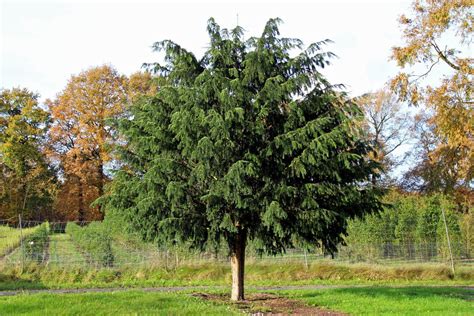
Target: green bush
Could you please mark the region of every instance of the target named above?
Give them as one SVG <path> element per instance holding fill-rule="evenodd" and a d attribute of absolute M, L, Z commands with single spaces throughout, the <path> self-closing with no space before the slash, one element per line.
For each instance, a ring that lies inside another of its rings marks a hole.
<path fill-rule="evenodd" d="M 85 227 L 81 227 L 74 223 L 68 223 L 66 227 L 66 233 L 70 235 L 72 239 L 85 254 L 89 259 L 90 262 L 106 267 L 112 267 L 114 262 L 114 255 L 112 249 L 112 239 L 108 230 L 102 223 L 94 222 Z"/>
<path fill-rule="evenodd" d="M 44 223 L 38 227 L 34 232 L 26 237 L 23 242 L 24 246 L 24 253 L 26 258 L 38 262 L 43 262 L 45 258 L 46 254 L 46 246 L 49 239 L 48 224 Z"/>

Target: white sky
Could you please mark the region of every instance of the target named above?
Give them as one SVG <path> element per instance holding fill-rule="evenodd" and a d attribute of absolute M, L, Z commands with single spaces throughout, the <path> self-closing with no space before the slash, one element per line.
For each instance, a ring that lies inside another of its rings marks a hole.
<path fill-rule="evenodd" d="M 140 69 L 143 62 L 152 62 L 160 59 L 159 55 L 152 53 L 150 47 L 154 42 L 165 39 L 171 39 L 200 57 L 207 45 L 206 22 L 209 17 L 214 17 L 222 27 L 233 28 L 237 22 L 246 29 L 246 36 L 259 36 L 265 23 L 270 17 L 281 17 L 284 22 L 279 29 L 284 37 L 294 37 L 302 39 L 306 44 L 328 38 L 336 42 L 327 48 L 339 56 L 324 72 L 331 83 L 343 83 L 353 96 L 380 88 L 397 70 L 395 63 L 389 60 L 391 47 L 400 44 L 401 34 L 397 20 L 399 15 L 408 11 L 411 0 L 393 1 L 388 0 L 356 1 L 239 1 L 192 2 L 180 1 L 169 2 L 159 1 L 25 1 L 0 0 L 1 22 L 0 88 L 25 87 L 41 94 L 41 100 L 52 98 L 64 88 L 70 76 L 88 68 L 106 63 L 112 65 L 120 72 L 128 75 Z"/>

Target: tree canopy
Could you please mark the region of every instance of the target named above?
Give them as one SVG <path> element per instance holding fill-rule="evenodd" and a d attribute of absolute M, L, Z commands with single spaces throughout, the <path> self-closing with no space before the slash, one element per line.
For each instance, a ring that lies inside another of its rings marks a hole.
<path fill-rule="evenodd" d="M 49 119 L 49 114 L 38 105 L 38 95 L 26 89 L 15 88 L 1 90 L 0 95 L 0 218 L 16 221 L 18 215 L 24 213 L 24 218 L 34 218 L 39 219 L 44 218 L 51 205 L 54 192 L 56 178 L 42 153 L 44 145 L 46 131 L 48 127 Z"/>
<path fill-rule="evenodd" d="M 368 137 L 373 144 L 373 150 L 374 160 L 380 162 L 383 168 L 382 172 L 383 176 L 381 185 L 387 186 L 393 182 L 392 179 L 394 169 L 400 165 L 402 159 L 395 155 L 396 150 L 407 142 L 410 135 L 411 116 L 402 108 L 402 104 L 397 99 L 396 95 L 389 90 L 385 88 L 373 93 L 367 93 L 355 99 L 361 107 L 365 117 L 363 121 L 363 127 L 366 132 Z"/>
<path fill-rule="evenodd" d="M 474 110 L 472 96 L 474 69 L 470 46 L 473 40 L 474 18 L 471 0 L 415 0 L 412 5 L 411 16 L 401 15 L 400 21 L 403 31 L 404 46 L 394 47 L 392 57 L 403 70 L 392 80 L 392 88 L 397 91 L 402 99 L 408 100 L 414 104 L 425 104 L 433 114 L 427 122 L 431 125 L 434 133 L 439 140 L 429 159 L 440 160 L 449 156 L 449 160 L 454 163 L 451 168 L 456 169 L 457 177 L 456 182 L 462 186 L 469 186 L 474 176 Z M 436 71 L 442 75 L 429 81 L 429 76 Z M 444 192 L 450 188 L 441 187 Z"/>
<path fill-rule="evenodd" d="M 362 139 L 357 122 L 361 116 L 361 110 L 325 79 L 318 70 L 328 65 L 333 54 L 322 49 L 328 40 L 312 44 L 305 48 L 300 40 L 280 36 L 277 19 L 268 20 L 261 36 L 243 40 L 243 28 L 223 29 L 211 18 L 207 27 L 211 44 L 201 59 L 170 40 L 154 43 L 154 50 L 165 54 L 165 64 L 149 64 L 165 83 L 154 96 L 140 98 L 131 109 L 131 119 L 118 120 L 118 127 L 127 145 L 119 149 L 123 166 L 116 175 L 104 202 L 109 211 L 122 212 L 146 239 L 178 242 L 186 241 L 195 247 L 202 247 L 209 243 L 217 244 L 222 240 L 228 243 L 233 270 L 233 299 L 243 299 L 243 266 L 246 240 L 253 240 L 262 251 L 279 253 L 299 239 L 319 245 L 330 251 L 335 250 L 346 230 L 346 220 L 379 209 L 378 193 L 369 182 L 379 164 L 367 157 L 372 148 Z"/>
<path fill-rule="evenodd" d="M 47 102 L 50 110 L 53 122 L 49 131 L 50 143 L 49 157 L 59 165 L 64 180 L 59 193 L 56 207 L 65 219 L 77 219 L 81 221 L 98 219 L 102 217 L 97 208 L 93 208 L 89 206 L 96 198 L 102 195 L 104 185 L 107 179 L 104 168 L 111 159 L 109 151 L 114 135 L 114 130 L 107 125 L 107 120 L 124 114 L 124 110 L 127 100 L 127 78 L 109 66 L 105 65 L 86 70 L 78 75 L 72 76 L 64 90 L 59 94 L 55 100 Z"/>

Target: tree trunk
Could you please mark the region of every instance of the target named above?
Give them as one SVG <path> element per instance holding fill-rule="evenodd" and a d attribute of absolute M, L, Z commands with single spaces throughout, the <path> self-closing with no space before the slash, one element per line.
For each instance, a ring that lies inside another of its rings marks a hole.
<path fill-rule="evenodd" d="M 231 253 L 232 286 L 231 299 L 233 301 L 239 301 L 244 300 L 244 276 L 245 258 L 246 236 L 246 232 L 239 229 L 237 236 L 232 246 Z"/>
<path fill-rule="evenodd" d="M 81 226 L 85 225 L 84 224 L 83 221 L 85 221 L 84 196 L 83 188 L 83 184 L 80 178 L 79 177 L 79 182 L 78 202 L 79 206 L 78 215 L 78 221 L 79 221 Z"/>
<path fill-rule="evenodd" d="M 102 196 L 104 192 L 104 188 L 105 178 L 103 162 L 101 158 L 99 158 L 98 173 L 99 180 L 98 183 L 98 192 L 100 198 Z M 102 208 L 103 207 L 99 205 L 99 210 L 100 218 L 98 219 L 103 220 L 104 218 L 104 214 Z"/>

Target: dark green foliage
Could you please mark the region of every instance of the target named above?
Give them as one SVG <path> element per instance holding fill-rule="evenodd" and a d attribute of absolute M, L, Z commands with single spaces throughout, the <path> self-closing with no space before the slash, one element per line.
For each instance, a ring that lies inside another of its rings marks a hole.
<path fill-rule="evenodd" d="M 73 240 L 89 259 L 91 263 L 95 263 L 105 267 L 109 267 L 113 266 L 114 260 L 114 255 L 112 249 L 112 239 L 106 227 L 101 222 L 94 222 L 84 227 L 83 227 L 71 222 L 66 225 L 66 233 L 70 235 Z"/>
<path fill-rule="evenodd" d="M 346 231 L 346 220 L 379 210 L 378 193 L 370 184 L 378 165 L 367 157 L 370 147 L 362 140 L 358 125 L 361 113 L 356 105 L 348 101 L 345 95 L 325 80 L 318 70 L 328 65 L 332 54 L 321 50 L 328 41 L 311 44 L 305 50 L 300 40 L 280 37 L 278 27 L 279 19 L 270 19 L 260 37 L 243 40 L 243 28 L 221 29 L 211 18 L 207 26 L 211 44 L 201 60 L 171 41 L 157 42 L 154 49 L 165 53 L 165 64 L 149 64 L 164 83 L 155 97 L 142 97 L 131 109 L 131 118 L 118 121 L 118 128 L 127 145 L 119 149 L 123 166 L 117 173 L 107 195 L 101 201 L 109 212 L 121 212 L 144 239 L 165 242 L 187 242 L 198 249 L 224 240 L 231 245 L 240 234 L 253 241 L 259 250 L 278 254 L 297 240 L 321 246 L 330 251 L 335 250 Z"/>
<path fill-rule="evenodd" d="M 65 229 L 67 224 L 66 222 L 51 222 L 53 223 L 49 223 L 49 230 L 50 234 L 54 234 L 65 233 Z"/>
<path fill-rule="evenodd" d="M 49 240 L 48 224 L 45 223 L 40 226 L 31 234 L 23 240 L 24 249 L 24 253 L 26 258 L 40 263 L 43 262 L 46 254 L 45 252 L 45 248 Z"/>

